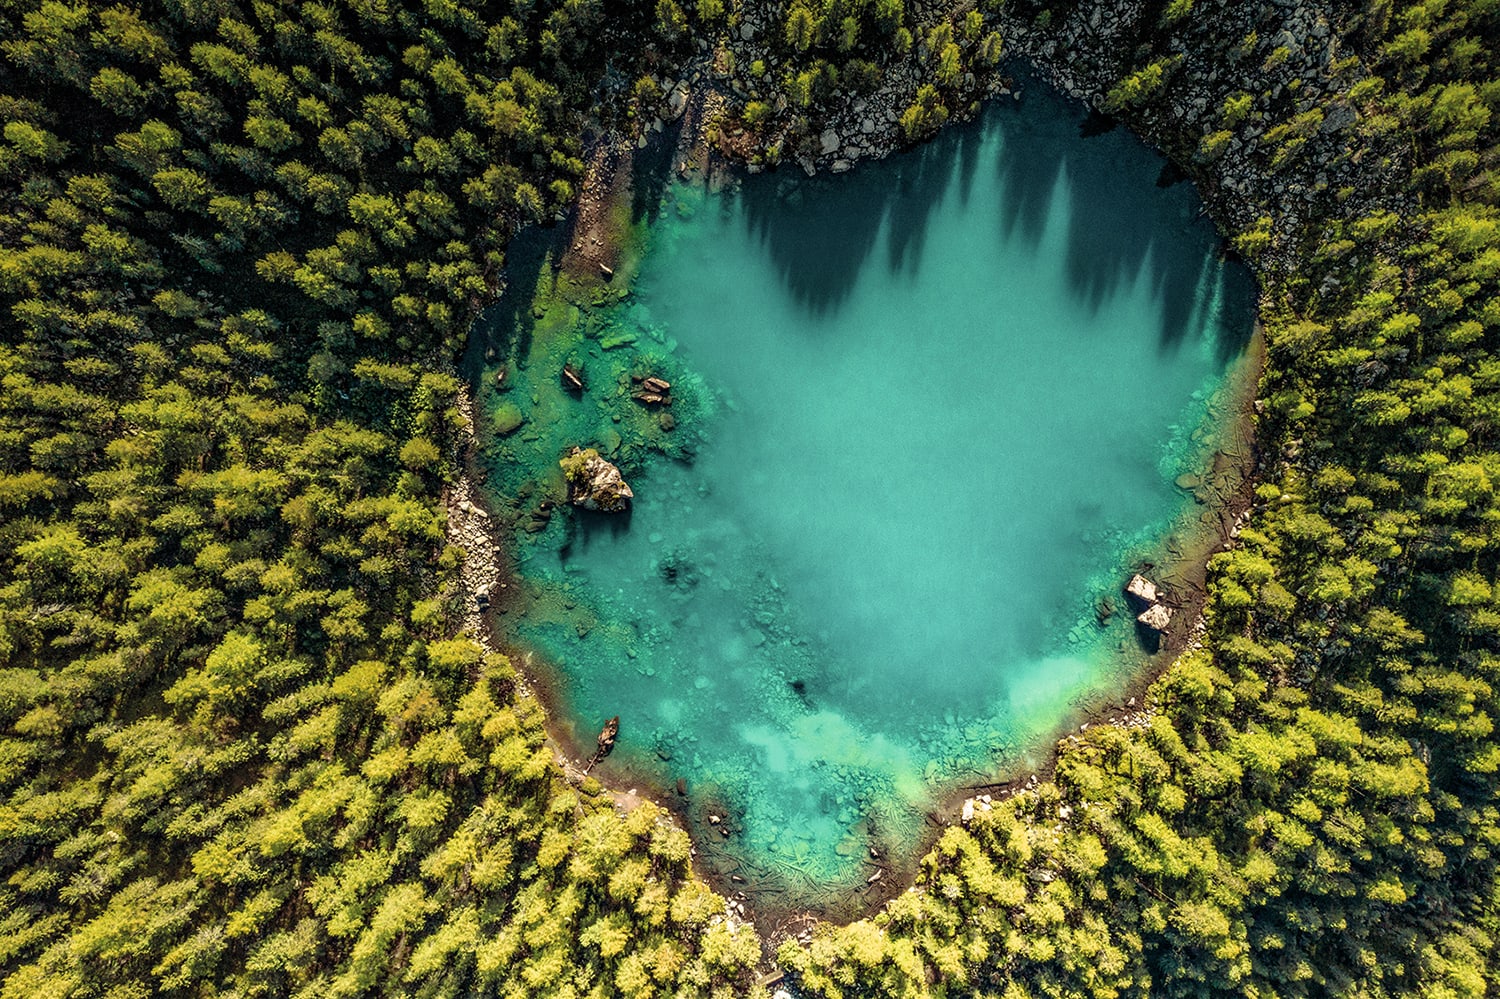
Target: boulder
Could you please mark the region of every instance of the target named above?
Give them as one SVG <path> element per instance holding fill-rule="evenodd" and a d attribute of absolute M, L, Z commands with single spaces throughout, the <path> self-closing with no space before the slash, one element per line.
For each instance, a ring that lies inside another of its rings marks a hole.
<path fill-rule="evenodd" d="M 597 758 L 602 758 L 612 752 L 619 730 L 619 716 L 617 715 L 607 721 L 597 738 Z"/>
<path fill-rule="evenodd" d="M 1164 605 L 1159 603 L 1155 603 L 1137 616 L 1137 621 L 1141 624 L 1158 632 L 1165 632 L 1170 623 L 1171 617 L 1171 610 Z"/>
<path fill-rule="evenodd" d="M 649 376 L 639 380 L 638 386 L 632 397 L 648 406 L 655 405 L 670 405 L 672 400 L 670 394 L 671 384 L 665 380 L 654 376 Z"/>
<path fill-rule="evenodd" d="M 524 423 L 524 415 L 516 403 L 506 402 L 496 408 L 494 418 L 494 429 L 496 434 L 500 436 L 508 435 L 518 429 Z"/>
<path fill-rule="evenodd" d="M 1160 599 L 1160 594 L 1155 584 L 1139 574 L 1135 574 L 1124 589 L 1127 595 L 1147 605 L 1156 604 Z"/>
<path fill-rule="evenodd" d="M 580 449 L 574 446 L 560 462 L 568 485 L 568 498 L 573 505 L 592 510 L 615 512 L 626 510 L 633 493 L 616 466 L 601 457 L 595 449 Z"/>

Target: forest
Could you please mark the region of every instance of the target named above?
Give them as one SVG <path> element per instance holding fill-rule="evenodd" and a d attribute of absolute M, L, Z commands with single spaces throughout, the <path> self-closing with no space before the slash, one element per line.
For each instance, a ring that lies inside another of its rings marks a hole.
<path fill-rule="evenodd" d="M 1500 984 L 1496 705 L 1500 665 L 1500 163 L 1495 0 L 1092 3 L 1030 0 L 905 7 L 900 0 L 519 0 L 480 6 L 456 0 L 6 0 L 0 36 L 0 875 L 0 999 L 176 996 L 765 996 L 766 950 L 808 996 L 1487 996 Z M 708 58 L 725 86 L 724 152 L 770 167 L 807 149 L 840 104 L 906 80 L 905 142 L 972 114 L 987 81 L 1017 58 L 1085 80 L 1099 107 L 1155 143 L 1198 183 L 1235 251 L 1256 269 L 1269 356 L 1260 391 L 1258 488 L 1250 524 L 1212 564 L 1206 640 L 1156 682 L 1148 728 L 1095 727 L 1060 744 L 1054 779 L 942 834 L 910 890 L 865 921 L 817 927 L 809 943 L 765 941 L 691 871 L 689 838 L 649 803 L 621 817 L 598 781 L 566 782 L 545 740 L 543 711 L 508 660 L 461 633 L 460 550 L 446 542 L 444 494 L 459 473 L 458 356 L 475 313 L 498 292 L 511 235 L 570 212 L 599 134 L 631 134 L 662 112 L 659 79 Z M 736 67 L 723 45 L 747 22 L 766 25 L 764 64 Z M 1116 45 L 1073 44 L 1109 7 Z M 1324 31 L 1317 44 L 1282 27 L 1311 10 Z"/>

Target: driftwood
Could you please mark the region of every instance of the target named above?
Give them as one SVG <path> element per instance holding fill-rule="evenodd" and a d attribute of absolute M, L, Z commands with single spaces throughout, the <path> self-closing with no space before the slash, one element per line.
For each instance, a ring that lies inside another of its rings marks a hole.
<path fill-rule="evenodd" d="M 597 762 L 608 756 L 614 747 L 619 729 L 619 716 L 614 716 L 606 722 L 597 739 L 597 746 L 595 754 L 591 757 L 583 772 L 587 774 Z"/>
<path fill-rule="evenodd" d="M 580 392 L 584 391 L 584 383 L 581 372 L 570 363 L 566 363 L 562 370 L 560 376 L 563 387 L 571 391 Z"/>

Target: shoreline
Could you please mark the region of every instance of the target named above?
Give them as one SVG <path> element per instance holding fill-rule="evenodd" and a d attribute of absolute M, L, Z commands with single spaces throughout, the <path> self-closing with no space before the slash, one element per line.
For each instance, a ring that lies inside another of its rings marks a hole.
<path fill-rule="evenodd" d="M 1149 722 L 1153 709 L 1146 696 L 1151 686 L 1185 653 L 1201 642 L 1207 561 L 1231 546 L 1250 504 L 1258 460 L 1253 437 L 1254 402 L 1265 357 L 1259 321 L 1239 363 L 1254 368 L 1242 373 L 1221 432 L 1228 443 L 1203 453 L 1216 459 L 1195 489 L 1203 499 L 1187 507 L 1163 536 L 1153 578 L 1172 580 L 1167 587 L 1179 626 L 1170 630 L 1156 653 L 1144 655 L 1124 685 L 1067 713 L 1050 735 L 1025 749 L 1016 765 L 997 771 L 990 781 L 957 787 L 935 798 L 921 836 L 907 849 L 893 850 L 886 843 L 864 862 L 873 874 L 866 883 L 831 894 L 831 904 L 812 907 L 775 901 L 787 886 L 743 876 L 744 859 L 730 855 L 694 815 L 730 814 L 701 790 L 684 795 L 620 758 L 604 759 L 593 774 L 617 807 L 627 812 L 648 799 L 668 813 L 693 839 L 692 870 L 729 903 L 731 914 L 754 924 L 768 952 L 821 919 L 845 922 L 868 916 L 912 885 L 921 862 L 947 826 L 959 822 L 966 806 L 986 805 L 1025 793 L 1052 777 L 1062 747 L 1092 725 L 1138 726 Z M 453 491 L 462 495 L 450 504 L 450 533 L 469 554 L 461 570 L 465 599 L 464 627 L 490 651 L 508 655 L 522 680 L 521 694 L 535 697 L 544 709 L 547 742 L 566 779 L 576 786 L 585 780 L 578 763 L 592 754 L 594 732 L 580 732 L 568 720 L 562 671 L 535 661 L 535 653 L 504 641 L 496 620 L 527 600 L 527 583 L 516 573 L 512 556 L 482 502 L 471 384 L 464 393 L 465 474 Z M 635 271 L 625 247 L 611 242 L 608 215 L 634 197 L 631 173 L 635 151 L 619 137 L 613 145 L 594 152 L 570 233 L 560 228 L 550 241 L 565 249 L 558 265 L 581 280 L 611 282 Z M 655 136 L 657 144 L 671 139 L 671 172 L 715 190 L 754 172 L 721 156 L 695 130 L 696 106 L 685 108 L 683 123 Z M 481 615 L 472 597 L 482 587 L 493 596 L 489 610 Z M 1169 552 L 1182 535 L 1189 536 L 1174 555 Z M 1244 454 L 1225 452 L 1230 443 Z"/>

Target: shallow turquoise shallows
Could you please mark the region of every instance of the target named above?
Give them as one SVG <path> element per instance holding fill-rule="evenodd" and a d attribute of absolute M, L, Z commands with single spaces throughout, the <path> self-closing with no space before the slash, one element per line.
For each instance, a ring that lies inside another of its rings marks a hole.
<path fill-rule="evenodd" d="M 544 432 L 580 414 L 643 409 L 627 397 L 629 371 L 670 373 L 693 457 L 623 459 L 636 499 L 631 515 L 559 513 L 540 534 L 517 533 L 520 570 L 539 592 L 562 597 L 512 615 L 511 636 L 560 669 L 560 698 L 586 740 L 608 716 L 621 716 L 621 744 L 614 761 L 671 793 L 681 777 L 695 824 L 719 814 L 731 837 L 700 827 L 751 883 L 775 882 L 801 901 L 869 879 L 871 845 L 908 852 L 922 840 L 926 813 L 963 787 L 986 782 L 1046 744 L 1089 696 L 1122 689 L 1149 659 L 1128 613 L 1098 623 L 1099 600 L 1114 600 L 1133 566 L 1158 556 L 1164 537 L 1192 516 L 1194 497 L 1173 480 L 1201 473 L 1233 389 L 1253 320 L 1253 290 L 1243 268 L 1220 261 L 1218 241 L 1189 185 L 1158 186 L 1164 162 L 1121 129 L 1090 136 L 1074 107 L 1037 91 L 1018 104 L 1007 100 L 923 149 L 831 178 L 764 174 L 720 195 L 683 185 L 665 190 L 631 299 L 602 316 L 576 315 L 591 385 L 585 399 L 560 401 L 504 460 L 555 468 L 557 443 Z M 532 386 L 554 383 L 556 370 L 532 373 Z M 619 449 L 619 436 L 575 442 Z"/>

